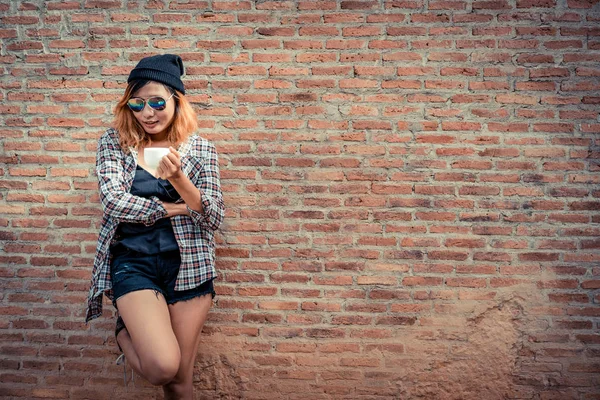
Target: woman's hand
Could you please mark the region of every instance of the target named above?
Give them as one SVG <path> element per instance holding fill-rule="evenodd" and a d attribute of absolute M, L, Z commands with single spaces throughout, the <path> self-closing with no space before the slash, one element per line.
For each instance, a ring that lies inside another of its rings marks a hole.
<path fill-rule="evenodd" d="M 156 173 L 157 177 L 163 179 L 171 181 L 180 179 L 183 175 L 181 168 L 181 159 L 180 155 L 173 147 L 169 147 L 170 152 L 162 158 L 157 168 Z"/>
<path fill-rule="evenodd" d="M 203 212 L 202 197 L 201 192 L 183 172 L 181 168 L 181 160 L 180 155 L 173 147 L 169 147 L 170 153 L 166 155 L 162 158 L 156 171 L 157 177 L 168 180 L 179 194 L 187 207 L 191 210 L 195 211 L 199 213 Z M 188 210 L 186 207 L 185 215 L 190 215 Z"/>

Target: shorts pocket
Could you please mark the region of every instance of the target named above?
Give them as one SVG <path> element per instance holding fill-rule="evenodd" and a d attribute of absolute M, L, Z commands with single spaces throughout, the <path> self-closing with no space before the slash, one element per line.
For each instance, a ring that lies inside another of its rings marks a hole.
<path fill-rule="evenodd" d="M 121 282 L 127 276 L 129 271 L 133 268 L 129 261 L 127 256 L 130 251 L 129 250 L 114 257 L 113 258 L 110 267 L 110 273 L 113 284 Z"/>

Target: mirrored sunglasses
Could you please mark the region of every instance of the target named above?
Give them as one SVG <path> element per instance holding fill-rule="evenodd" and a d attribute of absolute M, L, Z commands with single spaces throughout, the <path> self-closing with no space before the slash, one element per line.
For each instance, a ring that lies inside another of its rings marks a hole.
<path fill-rule="evenodd" d="M 146 104 L 155 110 L 160 111 L 165 109 L 167 101 L 172 97 L 173 97 L 174 93 L 166 99 L 158 96 L 150 98 L 146 100 L 141 98 L 135 97 L 130 98 L 127 102 L 128 107 L 134 112 L 140 112 L 144 109 Z"/>

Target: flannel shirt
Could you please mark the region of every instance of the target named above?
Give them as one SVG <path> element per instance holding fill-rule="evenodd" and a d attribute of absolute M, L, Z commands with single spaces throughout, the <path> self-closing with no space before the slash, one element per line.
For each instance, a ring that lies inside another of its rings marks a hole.
<path fill-rule="evenodd" d="M 112 300 L 112 283 L 110 277 L 110 245 L 120 222 L 143 223 L 150 226 L 160 219 L 168 214 L 157 197 L 143 198 L 129 194 L 134 178 L 137 165 L 137 151 L 133 148 L 128 155 L 120 148 L 118 131 L 109 128 L 99 139 L 96 160 L 96 171 L 99 183 L 100 198 L 103 210 L 103 216 L 98 239 L 86 314 L 86 323 L 102 314 L 102 298 L 104 293 Z M 213 144 L 194 134 L 177 148 L 181 156 L 182 170 L 201 192 L 203 212 L 199 213 L 188 207 L 189 216 L 181 215 L 171 217 L 175 237 L 178 243 L 181 256 L 181 263 L 174 290 L 180 291 L 191 289 L 215 277 L 215 248 L 214 233 L 219 227 L 224 217 L 225 212 L 220 183 L 220 177 L 217 152 Z"/>

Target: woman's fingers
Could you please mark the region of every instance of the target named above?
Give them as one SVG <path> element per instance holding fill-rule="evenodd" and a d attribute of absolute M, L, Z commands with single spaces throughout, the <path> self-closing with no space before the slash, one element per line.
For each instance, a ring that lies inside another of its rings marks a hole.
<path fill-rule="evenodd" d="M 166 154 L 161 160 L 157 172 L 157 174 L 160 169 L 160 173 L 157 175 L 162 179 L 168 179 L 173 177 L 177 175 L 181 170 L 181 162 L 180 155 L 173 147 L 169 147 L 170 153 Z"/>
<path fill-rule="evenodd" d="M 170 159 L 170 153 L 169 155 L 165 155 L 161 161 L 161 165 L 164 167 L 165 171 L 169 171 L 173 169 L 175 167 L 174 160 Z"/>
<path fill-rule="evenodd" d="M 168 153 L 165 157 L 169 160 L 170 160 L 172 164 L 178 168 L 182 167 L 181 166 L 180 154 L 172 147 L 169 147 L 170 153 Z"/>

